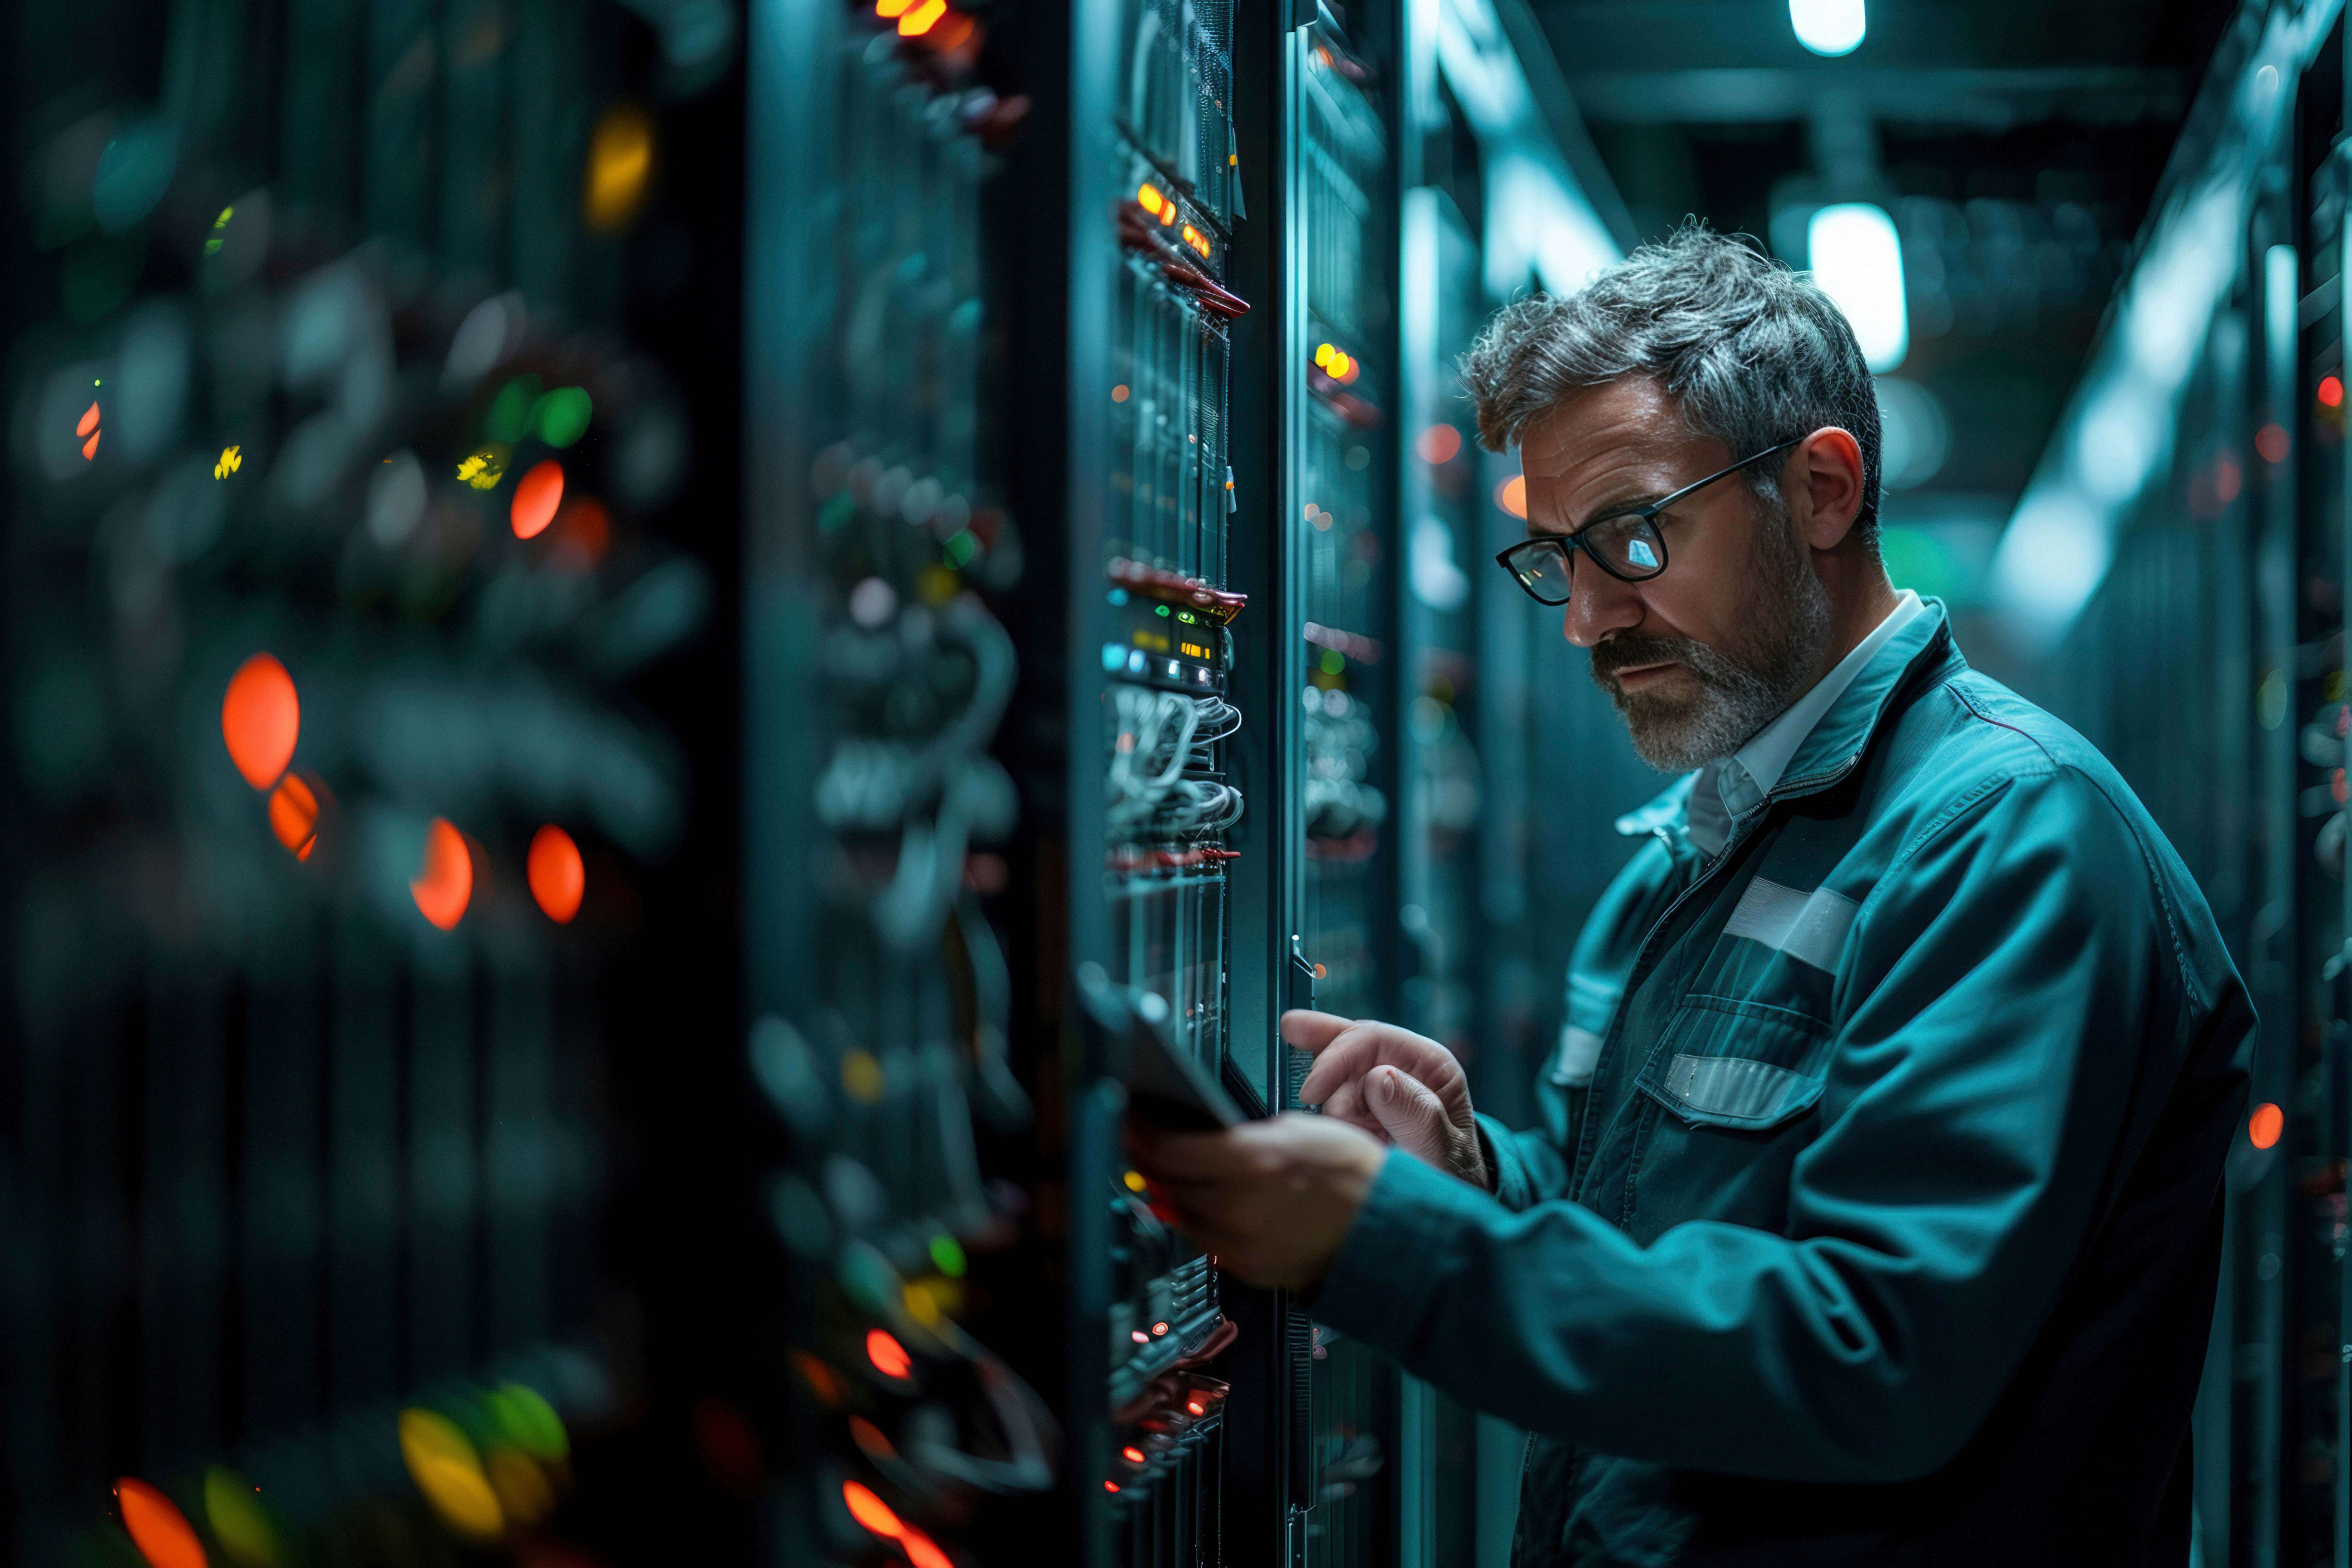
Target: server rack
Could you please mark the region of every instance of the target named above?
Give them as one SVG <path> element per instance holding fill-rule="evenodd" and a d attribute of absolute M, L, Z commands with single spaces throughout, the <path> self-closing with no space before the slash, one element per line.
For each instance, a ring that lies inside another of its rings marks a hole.
<path fill-rule="evenodd" d="M 2252 1062 L 2252 1112 L 2228 1162 L 2220 1296 L 2194 1427 L 2197 1553 L 2209 1565 L 2352 1561 L 2352 1408 L 2345 1398 L 2352 1341 L 2345 1314 L 2347 1001 L 2344 861 L 2346 531 L 2341 278 L 2345 181 L 2343 24 L 2333 9 L 2294 16 L 2249 6 L 2220 49 L 2159 200 L 2176 205 L 2202 187 L 2240 194 L 2221 289 L 2199 333 L 2158 481 L 2126 521 L 2104 582 L 2061 641 L 2020 681 L 2100 745 L 2140 794 L 2200 879 L 2252 991 L 2261 1020 Z M 2080 435 L 2062 426 L 2054 451 Z"/>
<path fill-rule="evenodd" d="M 622 1304 L 666 1330 L 677 1300 L 661 1281 L 708 1231 L 649 1237 L 617 1209 L 630 1146 L 668 1160 L 677 1084 L 702 1085 L 692 1058 L 649 1072 L 636 1039 L 731 1030 L 732 918 L 678 896 L 725 836 L 730 681 L 713 580 L 732 552 L 688 520 L 732 510 L 733 306 L 684 308 L 687 289 L 735 298 L 730 235 L 665 198 L 668 158 L 732 178 L 729 26 L 657 34 L 619 6 L 192 5 L 16 13 L 7 115 L 41 199 L 9 227 L 9 710 L 23 735 L 6 770 L 10 939 L 0 1143 L 7 1270 L 0 1511 L 16 1561 L 106 1560 L 202 1543 L 218 1561 L 431 1552 L 590 1527 L 607 1447 L 676 1367 L 598 1320 Z"/>

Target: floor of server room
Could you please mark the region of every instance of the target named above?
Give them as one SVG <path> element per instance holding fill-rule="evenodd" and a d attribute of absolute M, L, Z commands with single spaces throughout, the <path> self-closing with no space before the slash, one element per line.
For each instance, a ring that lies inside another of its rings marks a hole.
<path fill-rule="evenodd" d="M 2352 1144 L 2343 227 L 2352 184 L 2337 0 L 95 0 L 16 7 L 8 22 L 6 672 L 5 956 L 0 970 L 0 1562 L 160 1568 L 620 1568 L 672 1562 L 929 1568 L 1506 1568 L 1528 1435 L 1318 1319 L 1311 1293 L 1254 1287 L 1193 1240 L 1129 1160 L 1126 1115 L 1155 1094 L 1253 1118 L 1299 1110 L 1310 1058 L 1276 1034 L 1286 1008 L 1386 1019 L 1445 1046 L 1500 1125 L 1536 1128 L 1572 1037 L 1566 973 L 1580 926 L 1642 842 L 1619 824 L 1663 788 L 1557 618 L 1487 563 L 1530 528 L 1518 458 L 1486 448 L 1460 366 L 1499 308 L 1559 293 L 1695 218 L 1813 276 L 1853 323 L 1881 412 L 1879 550 L 1894 585 L 1940 602 L 1969 661 L 2082 731 L 2139 795 L 2203 892 L 2261 1015 L 2250 1113 L 2229 1154 L 2218 1302 L 2195 1415 L 2191 1562 L 2352 1567 L 2352 1322 L 2345 1188 Z"/>

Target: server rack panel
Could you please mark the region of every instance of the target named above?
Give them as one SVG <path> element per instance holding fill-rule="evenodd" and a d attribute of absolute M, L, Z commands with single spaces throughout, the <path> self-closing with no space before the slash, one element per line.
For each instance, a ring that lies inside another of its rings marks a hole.
<path fill-rule="evenodd" d="M 1018 1144 L 1033 1129 L 1034 1103 L 1013 1068 L 1014 979 L 991 902 L 1004 890 L 1023 802 L 994 747 L 1020 685 L 1019 654 L 1004 617 L 1023 604 L 1024 521 L 1005 490 L 1003 447 L 983 439 L 1004 374 L 988 348 L 1005 299 L 983 192 L 1034 105 L 983 16 L 940 5 L 920 13 L 815 0 L 763 6 L 754 42 L 754 364 L 747 416 L 761 463 L 748 590 L 752 1000 L 748 1072 L 784 1134 L 759 1194 L 787 1264 L 780 1381 L 791 1389 L 772 1548 L 788 1563 L 889 1552 L 936 1563 L 1002 1531 L 1032 1530 L 1058 1479 L 1058 1421 L 1027 1377 L 991 1343 L 983 1295 L 1018 1292 L 1023 1316 L 1055 1304 L 1022 1266 L 1027 1193 L 984 1168 L 982 1150 Z"/>
<path fill-rule="evenodd" d="M 732 543 L 695 535 L 687 510 L 731 511 L 732 305 L 706 312 L 711 339 L 660 339 L 686 284 L 733 300 L 730 237 L 668 205 L 655 175 L 665 154 L 733 178 L 730 30 L 658 43 L 619 7 L 313 8 L 202 5 L 20 14 L 9 112 L 41 199 L 9 232 L 11 708 L 47 741 L 12 752 L 7 867 L 14 919 L 4 1107 L 8 1251 L 5 1507 L 10 1550 L 27 1562 L 131 1552 L 122 1521 L 179 1518 L 211 1549 L 431 1553 L 524 1532 L 593 1533 L 608 1436 L 674 1368 L 596 1321 L 621 1303 L 669 1323 L 667 1247 L 626 1222 L 622 1152 L 677 1148 L 667 1096 L 614 1104 L 639 1078 L 633 1041 L 658 1026 L 694 1034 L 730 1017 L 732 921 L 677 897 L 724 828 L 730 690 L 710 585 Z M 648 964 L 686 981 L 654 1010 L 641 998 Z"/>

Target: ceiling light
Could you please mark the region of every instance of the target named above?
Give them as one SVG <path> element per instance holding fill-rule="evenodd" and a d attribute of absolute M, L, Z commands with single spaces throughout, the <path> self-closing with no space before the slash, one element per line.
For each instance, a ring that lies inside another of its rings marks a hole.
<path fill-rule="evenodd" d="M 1839 57 L 1853 51 L 1864 38 L 1866 28 L 1864 0 L 1790 0 L 1790 23 L 1800 42 L 1811 52 L 1827 57 Z"/>
<path fill-rule="evenodd" d="M 1881 374 L 1896 367 L 1907 353 L 1908 335 L 1900 241 L 1885 210 L 1865 202 L 1828 205 L 1813 213 L 1808 226 L 1809 266 L 1817 283 L 1841 309 L 1851 325 L 1871 371 Z"/>

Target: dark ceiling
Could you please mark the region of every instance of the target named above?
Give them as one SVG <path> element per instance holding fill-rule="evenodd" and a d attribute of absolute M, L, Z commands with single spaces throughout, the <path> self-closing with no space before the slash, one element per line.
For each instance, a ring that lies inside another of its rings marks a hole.
<path fill-rule="evenodd" d="M 1531 0 L 1576 102 L 1638 233 L 1651 238 L 1689 216 L 1760 238 L 1801 266 L 1804 215 L 1822 201 L 1871 200 L 1889 210 L 1903 239 L 1913 346 L 1895 375 L 1929 391 L 1949 425 L 1948 454 L 1932 473 L 1888 497 L 1886 518 L 1940 560 L 1915 562 L 1923 587 L 1966 597 L 1971 563 L 1980 561 L 2038 458 L 2075 378 L 2210 57 L 2237 6 L 2230 0 L 1869 0 L 1867 37 L 1851 55 L 1822 59 L 1796 41 L 1787 0 Z"/>

